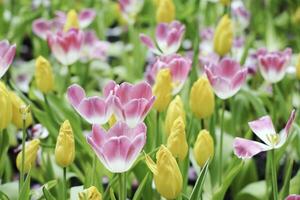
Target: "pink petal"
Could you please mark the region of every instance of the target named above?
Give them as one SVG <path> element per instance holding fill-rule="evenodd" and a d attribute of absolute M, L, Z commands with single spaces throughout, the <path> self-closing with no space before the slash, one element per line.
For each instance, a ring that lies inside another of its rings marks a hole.
<path fill-rule="evenodd" d="M 227 58 L 223 58 L 219 64 L 219 66 L 214 69 L 216 70 L 215 72 L 218 76 L 222 76 L 224 78 L 230 78 L 234 77 L 237 72 L 240 71 L 240 67 L 239 63 L 233 60 L 234 59 Z"/>
<path fill-rule="evenodd" d="M 287 196 L 285 200 L 300 200 L 300 195 L 293 194 L 291 195 L 289 195 L 288 198 Z"/>
<path fill-rule="evenodd" d="M 0 41 L 0 53 L 2 56 L 0 58 L 0 78 L 5 74 L 9 67 L 12 63 L 15 55 L 16 50 L 16 46 L 15 44 L 10 46 L 8 42 L 9 41 L 3 40 L 5 41 Z"/>
<path fill-rule="evenodd" d="M 154 49 L 155 47 L 154 43 L 150 37 L 144 34 L 140 34 L 140 36 L 139 36 L 142 43 L 143 43 L 150 49 Z"/>
<path fill-rule="evenodd" d="M 161 23 L 157 26 L 156 31 L 156 37 L 157 43 L 162 43 L 166 42 L 167 38 L 168 30 L 168 25 L 165 23 Z"/>
<path fill-rule="evenodd" d="M 79 20 L 80 28 L 85 28 L 91 24 L 91 23 L 94 19 L 96 15 L 96 12 L 92 9 L 86 9 L 82 10 L 79 14 Z"/>
<path fill-rule="evenodd" d="M 46 40 L 47 36 L 48 33 L 51 32 L 51 22 L 47 20 L 42 19 L 38 19 L 34 21 L 32 25 L 32 29 L 35 34 L 39 37 L 45 40 Z"/>
<path fill-rule="evenodd" d="M 288 135 L 290 129 L 295 119 L 296 114 L 296 110 L 294 108 L 291 113 L 287 123 L 284 129 L 285 134 Z"/>
<path fill-rule="evenodd" d="M 148 100 L 144 99 L 135 99 L 131 101 L 125 105 L 124 109 L 125 121 L 129 127 L 135 127 L 136 125 L 144 120 L 144 118 L 142 118 L 148 105 Z"/>
<path fill-rule="evenodd" d="M 133 140 L 137 135 L 142 134 L 145 132 L 146 132 L 146 127 L 144 123 L 141 123 L 137 124 L 137 126 L 133 128 L 130 128 L 126 123 L 122 122 L 118 122 L 110 129 L 108 135 L 109 133 L 110 137 L 117 137 L 122 136 L 122 135 L 127 137 L 131 140 Z"/>
<path fill-rule="evenodd" d="M 235 88 L 240 89 L 244 83 L 246 79 L 248 73 L 248 69 L 244 68 L 246 69 L 244 69 L 240 71 L 236 74 L 235 75 L 232 80 L 232 88 Z"/>
<path fill-rule="evenodd" d="M 73 107 L 77 109 L 82 100 L 84 99 L 86 95 L 85 96 L 85 92 L 83 88 L 76 84 L 74 84 L 70 86 L 67 91 L 67 96 L 69 101 Z"/>
<path fill-rule="evenodd" d="M 152 90 L 151 86 L 147 83 L 145 82 L 141 82 L 131 87 L 129 93 L 130 99 L 138 99 L 143 98 L 148 100 L 152 98 L 153 97 Z M 120 88 L 121 90 L 121 87 Z"/>
<path fill-rule="evenodd" d="M 115 94 L 115 90 L 117 86 L 117 84 L 115 83 L 116 82 L 112 80 L 110 81 L 105 85 L 103 89 L 103 93 L 104 97 L 107 97 L 112 94 Z"/>

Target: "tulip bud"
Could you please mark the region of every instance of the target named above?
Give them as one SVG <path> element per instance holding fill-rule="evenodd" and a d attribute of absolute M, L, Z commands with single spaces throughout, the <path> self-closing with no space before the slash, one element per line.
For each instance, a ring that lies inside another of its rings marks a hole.
<path fill-rule="evenodd" d="M 186 140 L 185 125 L 185 124 L 182 117 L 180 115 L 173 123 L 170 136 L 168 137 L 167 144 L 168 149 L 169 149 L 175 158 L 177 158 L 177 156 L 180 160 L 184 160 L 185 156 L 186 157 L 188 150 L 188 145 Z"/>
<path fill-rule="evenodd" d="M 299 54 L 298 59 L 296 66 L 296 75 L 297 79 L 299 79 L 300 81 L 300 56 Z"/>
<path fill-rule="evenodd" d="M 170 103 L 167 110 L 165 124 L 165 129 L 168 136 L 169 136 L 170 132 L 174 122 L 179 116 L 182 117 L 184 124 L 185 122 L 185 112 L 183 103 L 181 98 L 178 94 Z"/>
<path fill-rule="evenodd" d="M 195 143 L 193 151 L 194 153 L 195 158 L 199 166 L 202 167 L 204 166 L 208 159 L 212 159 L 212 158 L 214 154 L 214 142 L 211 136 L 208 131 L 204 129 L 200 131 L 197 137 L 197 139 Z"/>
<path fill-rule="evenodd" d="M 0 131 L 4 129 L 8 126 L 12 119 L 12 105 L 10 97 L 5 85 L 1 82 L 0 83 L 0 119 Z"/>
<path fill-rule="evenodd" d="M 160 0 L 157 5 L 158 5 L 156 13 L 156 19 L 158 23 L 168 23 L 172 22 L 175 18 L 175 7 L 173 1 L 174 0 Z"/>
<path fill-rule="evenodd" d="M 88 188 L 81 192 L 79 192 L 78 197 L 79 195 L 79 200 L 102 200 L 102 196 L 100 192 L 99 192 L 95 186 L 92 186 Z"/>
<path fill-rule="evenodd" d="M 190 92 L 190 97 L 189 101 L 191 110 L 196 117 L 201 119 L 206 118 L 211 116 L 214 111 L 215 102 L 214 95 L 212 88 L 207 78 L 203 76 L 198 79 L 193 85 Z"/>
<path fill-rule="evenodd" d="M 38 89 L 44 93 L 47 93 L 53 90 L 54 88 L 54 80 L 51 66 L 49 62 L 44 57 L 40 56 L 36 59 L 35 67 L 36 65 L 35 74 L 36 84 Z"/>
<path fill-rule="evenodd" d="M 156 79 L 155 83 L 153 87 L 153 93 L 156 98 L 154 104 L 154 108 L 161 112 L 165 110 L 171 100 L 172 94 L 172 80 L 170 70 L 165 68 L 159 71 L 156 77 Z"/>
<path fill-rule="evenodd" d="M 66 22 L 64 26 L 64 31 L 66 32 L 73 28 L 76 29 L 80 28 L 79 27 L 79 23 L 78 18 L 76 11 L 72 9 L 73 10 L 71 10 L 68 12 Z"/>
<path fill-rule="evenodd" d="M 179 196 L 182 189 L 182 182 L 183 182 L 181 173 L 177 163 L 175 159 L 169 149 L 162 145 L 156 154 L 157 163 L 155 164 L 153 160 L 147 154 L 145 158 L 147 166 L 150 169 L 154 176 L 154 180 L 156 187 L 157 190 L 164 198 L 169 199 L 174 199 Z"/>
<path fill-rule="evenodd" d="M 31 113 L 29 109 L 25 109 L 27 108 L 25 104 L 22 99 L 18 96 L 14 92 L 10 91 L 9 94 L 12 104 L 12 122 L 16 127 L 20 129 L 23 128 L 23 120 L 25 120 L 25 128 L 26 128 L 32 124 L 32 117 Z"/>
<path fill-rule="evenodd" d="M 68 166 L 74 161 L 75 155 L 75 146 L 73 133 L 72 128 L 69 121 L 67 120 L 61 125 L 59 133 L 57 140 L 55 151 L 55 156 L 56 162 L 59 166 L 63 167 L 67 167 Z"/>
<path fill-rule="evenodd" d="M 214 36 L 214 51 L 217 53 L 221 56 L 223 56 L 229 52 L 232 46 L 233 36 L 233 24 L 228 15 L 224 15 L 220 21 L 216 29 Z"/>
<path fill-rule="evenodd" d="M 219 2 L 225 6 L 228 6 L 229 5 L 231 0 L 219 0 Z"/>
<path fill-rule="evenodd" d="M 24 172 L 27 173 L 35 163 L 37 157 L 37 153 L 39 149 L 40 140 L 39 139 L 35 139 L 31 141 L 27 143 L 26 142 L 25 149 L 25 153 L 24 168 Z M 22 152 L 23 151 L 19 152 L 17 156 L 16 163 L 18 170 L 21 171 L 22 167 Z"/>

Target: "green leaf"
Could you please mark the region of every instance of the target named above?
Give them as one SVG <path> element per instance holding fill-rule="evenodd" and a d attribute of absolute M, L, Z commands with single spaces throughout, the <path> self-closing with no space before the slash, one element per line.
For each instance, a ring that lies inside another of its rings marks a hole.
<path fill-rule="evenodd" d="M 26 177 L 25 181 L 23 185 L 19 196 L 19 200 L 29 200 L 30 194 L 30 182 L 31 174 L 31 170 L 29 170 L 29 172 Z"/>
<path fill-rule="evenodd" d="M 257 181 L 259 182 L 254 182 L 246 186 L 237 194 L 235 199 L 238 200 L 259 200 L 266 199 L 267 187 L 266 182 L 264 181 Z"/>
<path fill-rule="evenodd" d="M 111 187 L 109 191 L 110 197 L 111 200 L 116 200 L 116 198 L 114 194 L 114 192 L 112 188 Z"/>
<path fill-rule="evenodd" d="M 3 200 L 9 200 L 8 196 L 1 191 L 0 192 L 0 199 Z"/>
<path fill-rule="evenodd" d="M 190 198 L 188 199 L 192 200 L 196 200 L 200 199 L 201 194 L 203 186 L 208 170 L 210 162 L 209 160 L 208 160 L 201 171 L 198 177 L 195 185 L 192 192 Z"/>
<path fill-rule="evenodd" d="M 284 199 L 289 194 L 290 182 L 292 172 L 293 164 L 293 159 L 291 158 L 289 158 L 288 162 L 287 162 L 285 167 L 284 182 L 282 188 L 280 192 L 280 199 Z"/>
<path fill-rule="evenodd" d="M 55 186 L 57 185 L 57 180 L 52 180 L 48 182 L 39 188 L 35 190 L 32 190 L 31 195 L 32 195 L 32 199 L 40 199 L 43 195 L 45 196 L 44 188 L 48 190 L 49 190 Z"/>
<path fill-rule="evenodd" d="M 148 178 L 149 174 L 149 172 L 148 172 L 139 186 L 137 190 L 134 195 L 133 200 L 139 200 L 141 198 L 143 190 Z"/>
<path fill-rule="evenodd" d="M 46 200 L 55 200 L 55 199 L 45 186 L 43 188 L 43 193 Z"/>

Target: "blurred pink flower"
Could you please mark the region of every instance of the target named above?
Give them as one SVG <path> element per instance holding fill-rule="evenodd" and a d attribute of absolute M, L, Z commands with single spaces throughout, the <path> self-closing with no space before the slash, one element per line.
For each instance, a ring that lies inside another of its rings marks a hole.
<path fill-rule="evenodd" d="M 237 30 L 242 31 L 249 26 L 251 16 L 250 13 L 245 6 L 242 0 L 237 0 L 232 2 L 231 7 L 233 19 L 235 26 L 234 26 Z"/>
<path fill-rule="evenodd" d="M 284 75 L 285 75 L 286 69 L 290 61 L 292 55 L 292 51 L 290 48 L 286 48 L 284 51 L 280 52 L 280 51 L 273 52 L 269 52 L 264 48 L 262 48 L 257 51 L 257 55 L 259 66 L 260 71 L 263 77 L 266 81 L 270 83 L 274 83 L 278 82 L 283 79 Z"/>
<path fill-rule="evenodd" d="M 300 200 L 300 195 L 293 194 L 291 195 L 289 195 L 288 198 L 287 196 L 285 200 Z"/>
<path fill-rule="evenodd" d="M 135 19 L 137 15 L 141 10 L 144 4 L 144 0 L 118 0 L 118 4 L 121 12 L 122 17 L 126 22 L 130 24 L 134 24 L 136 19 Z"/>
<path fill-rule="evenodd" d="M 5 74 L 9 67 L 12 63 L 16 52 L 16 46 L 15 44 L 11 45 L 9 43 L 7 40 L 4 40 L 0 41 L 0 78 Z"/>
<path fill-rule="evenodd" d="M 79 30 L 73 29 L 71 29 L 67 32 L 59 32 L 55 34 L 48 34 L 47 38 L 48 44 L 55 58 L 62 64 L 67 66 L 72 64 L 76 62 L 80 57 L 81 49 L 83 42 L 84 37 L 83 36 L 83 32 Z"/>
<path fill-rule="evenodd" d="M 240 138 L 238 137 L 234 139 L 234 154 L 240 158 L 251 158 L 255 155 L 263 151 L 268 151 L 268 150 L 280 148 L 286 141 L 288 136 L 289 131 L 295 119 L 295 110 L 293 110 L 285 127 L 278 135 L 276 132 L 270 116 L 266 116 L 262 117 L 257 120 L 248 123 L 251 129 L 255 134 L 255 135 L 261 139 L 265 143 L 262 143 L 251 140 Z"/>
<path fill-rule="evenodd" d="M 67 96 L 70 103 L 73 107 L 85 120 L 91 124 L 103 124 L 107 123 L 111 116 L 113 111 L 112 108 L 112 100 L 111 96 L 106 97 L 108 98 L 103 98 L 96 96 L 90 97 L 86 97 L 85 91 L 79 85 L 75 84 L 73 84 L 68 88 L 67 92 Z"/>
<path fill-rule="evenodd" d="M 112 81 L 106 85 L 104 89 L 104 93 L 105 97 L 113 96 L 113 109 L 115 117 L 120 121 L 124 122 L 130 127 L 134 127 L 143 121 L 150 110 L 154 102 L 155 98 L 152 93 L 152 88 L 148 83 L 144 82 L 134 85 L 125 82 L 119 85 Z"/>
<path fill-rule="evenodd" d="M 212 62 L 209 66 L 205 66 L 205 71 L 209 81 L 213 88 L 217 96 L 222 99 L 226 99 L 231 97 L 237 93 L 239 91 L 246 79 L 247 73 L 247 68 L 241 68 L 238 62 L 234 61 L 233 59 L 227 58 L 223 58 L 218 64 L 213 64 Z"/>
<path fill-rule="evenodd" d="M 181 44 L 185 30 L 185 25 L 182 24 L 178 21 L 174 21 L 170 23 L 161 23 L 157 26 L 156 31 L 156 40 L 157 48 L 156 46 L 152 39 L 148 36 L 144 34 L 140 34 L 140 39 L 149 49 L 149 50 L 158 55 L 169 55 L 177 52 Z"/>
<path fill-rule="evenodd" d="M 146 136 L 147 128 L 144 123 L 138 124 L 135 128 L 131 128 L 125 123 L 121 122 L 117 122 L 114 126 L 107 131 L 98 125 L 93 125 L 92 133 L 87 136 L 87 141 L 91 146 L 101 162 L 110 172 L 115 173 L 120 173 L 128 171 L 132 166 L 145 144 L 146 140 Z"/>

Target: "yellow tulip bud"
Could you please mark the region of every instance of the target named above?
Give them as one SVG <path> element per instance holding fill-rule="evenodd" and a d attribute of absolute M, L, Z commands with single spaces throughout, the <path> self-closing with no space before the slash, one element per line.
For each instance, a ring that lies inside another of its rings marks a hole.
<path fill-rule="evenodd" d="M 59 134 L 57 138 L 56 146 L 55 151 L 55 156 L 56 162 L 59 166 L 63 167 L 67 167 L 68 166 L 74 161 L 75 155 L 75 146 L 73 133 L 72 128 L 69 121 L 67 120 L 61 125 L 60 129 Z"/>
<path fill-rule="evenodd" d="M 170 150 L 174 157 L 178 158 L 183 161 L 186 156 L 188 151 L 188 145 L 186 139 L 185 124 L 182 117 L 180 115 L 173 123 L 170 136 L 168 137 L 167 144 L 168 149 Z"/>
<path fill-rule="evenodd" d="M 40 56 L 36 59 L 35 68 L 35 76 L 37 88 L 44 93 L 47 93 L 53 90 L 54 88 L 54 79 L 51 66 L 49 62 L 44 57 Z"/>
<path fill-rule="evenodd" d="M 212 159 L 214 154 L 214 143 L 213 139 L 207 130 L 206 131 L 205 129 L 200 131 L 197 137 L 197 139 L 195 143 L 193 151 L 194 153 L 195 158 L 199 166 L 203 167 L 207 161 L 208 159 Z"/>
<path fill-rule="evenodd" d="M 184 124 L 185 122 L 185 112 L 183 103 L 181 98 L 178 94 L 170 103 L 167 110 L 166 116 L 165 127 L 167 135 L 169 136 L 171 129 L 175 120 L 180 116 L 182 117 Z"/>
<path fill-rule="evenodd" d="M 79 200 L 102 200 L 102 196 L 100 192 L 99 192 L 95 186 L 92 186 L 88 188 L 78 194 L 79 198 Z"/>
<path fill-rule="evenodd" d="M 224 15 L 220 21 L 216 29 L 214 36 L 214 51 L 217 53 L 221 56 L 223 56 L 229 52 L 232 46 L 233 36 L 233 24 L 228 15 Z"/>
<path fill-rule="evenodd" d="M 7 128 L 12 119 L 12 106 L 11 99 L 10 99 L 8 90 L 7 90 L 5 85 L 1 82 L 0 83 L 0 119 L 0 131 L 1 131 L 6 128 Z"/>
<path fill-rule="evenodd" d="M 175 18 L 175 7 L 173 1 L 174 0 L 160 0 L 158 3 L 158 5 L 156 13 L 156 19 L 158 23 L 168 23 L 172 22 Z"/>
<path fill-rule="evenodd" d="M 23 121 L 25 118 L 25 128 L 26 128 L 32 124 L 32 117 L 31 112 L 26 110 L 26 106 L 22 99 L 13 92 L 11 91 L 10 90 L 9 94 L 12 104 L 12 112 L 13 114 L 12 118 L 12 122 L 16 127 L 20 129 L 23 128 Z M 25 111 L 24 109 L 25 107 Z"/>
<path fill-rule="evenodd" d="M 156 81 L 153 87 L 153 92 L 156 99 L 154 103 L 154 108 L 158 110 L 160 112 L 164 111 L 167 107 L 170 101 L 171 101 L 172 93 L 172 83 L 171 74 L 169 69 L 163 69 L 159 71 L 156 78 Z"/>
<path fill-rule="evenodd" d="M 300 81 L 300 56 L 299 54 L 298 59 L 296 66 L 296 75 L 297 79 L 299 79 Z"/>
<path fill-rule="evenodd" d="M 27 173 L 34 165 L 37 157 L 37 153 L 39 149 L 40 140 L 39 139 L 35 139 L 29 142 L 25 145 L 25 151 L 24 168 L 24 172 Z M 18 170 L 21 171 L 22 165 L 22 152 L 23 151 L 19 152 L 17 156 L 16 163 Z"/>
<path fill-rule="evenodd" d="M 206 118 L 211 116 L 214 111 L 215 101 L 214 94 L 211 86 L 207 78 L 203 76 L 198 79 L 193 85 L 190 92 L 190 97 L 189 101 L 191 110 L 196 117 L 201 119 Z"/>
<path fill-rule="evenodd" d="M 219 0 L 219 2 L 225 6 L 228 6 L 229 5 L 231 0 Z"/>
<path fill-rule="evenodd" d="M 79 25 L 78 16 L 75 10 L 71 9 L 73 10 L 71 10 L 67 13 L 67 17 L 66 22 L 64 26 L 64 31 L 66 32 L 73 28 L 78 29 L 79 29 Z"/>
<path fill-rule="evenodd" d="M 183 182 L 181 173 L 177 163 L 175 159 L 169 149 L 162 145 L 156 154 L 157 163 L 155 165 L 154 161 L 149 157 L 151 156 L 146 155 L 146 163 L 148 167 L 152 172 L 154 176 L 154 180 L 156 187 L 157 190 L 164 198 L 169 199 L 174 199 L 179 196 L 182 189 L 182 182 Z"/>

